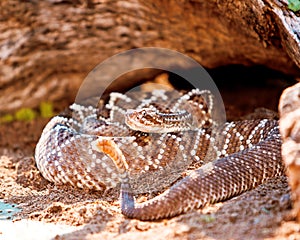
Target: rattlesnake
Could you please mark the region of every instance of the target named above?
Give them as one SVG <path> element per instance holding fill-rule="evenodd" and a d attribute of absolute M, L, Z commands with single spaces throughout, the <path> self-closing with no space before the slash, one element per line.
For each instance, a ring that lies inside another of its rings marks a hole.
<path fill-rule="evenodd" d="M 281 142 L 277 120 L 250 120 L 217 124 L 212 120 L 213 104 L 213 99 L 209 91 L 195 89 L 185 94 L 174 97 L 174 92 L 158 90 L 151 93 L 131 94 L 111 93 L 109 103 L 99 108 L 82 106 L 74 103 L 70 108 L 72 114 L 68 116 L 64 115 L 54 117 L 46 126 L 36 147 L 35 157 L 38 168 L 44 177 L 50 181 L 60 184 L 68 183 L 83 188 L 102 190 L 116 187 L 121 181 L 121 193 L 120 197 L 122 213 L 131 218 L 150 220 L 175 216 L 194 208 L 198 208 L 210 203 L 224 200 L 253 188 L 273 177 L 284 174 L 284 168 L 281 161 Z M 182 172 L 187 170 L 189 166 L 200 167 L 196 170 L 190 170 L 190 174 L 162 194 L 146 202 L 139 204 L 134 203 L 134 194 L 149 191 L 161 190 L 182 176 Z"/>

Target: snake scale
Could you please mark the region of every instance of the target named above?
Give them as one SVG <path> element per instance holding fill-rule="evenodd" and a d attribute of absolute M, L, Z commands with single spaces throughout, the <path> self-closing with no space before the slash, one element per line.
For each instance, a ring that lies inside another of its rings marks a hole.
<path fill-rule="evenodd" d="M 122 213 L 128 217 L 144 220 L 153 220 L 175 216 L 191 209 L 199 208 L 208 204 L 224 200 L 254 188 L 269 179 L 284 174 L 284 167 L 281 160 L 281 140 L 277 121 L 268 119 L 256 120 L 247 120 L 217 124 L 212 120 L 213 98 L 209 91 L 194 89 L 184 94 L 179 94 L 172 91 L 158 90 L 151 92 L 122 94 L 118 93 L 111 93 L 109 102 L 98 107 L 84 106 L 76 104 L 71 105 L 68 113 L 57 116 L 51 119 L 44 129 L 35 151 L 35 160 L 42 175 L 50 181 L 59 184 L 69 184 L 82 188 L 101 190 L 113 188 L 120 184 L 121 188 L 120 200 Z M 172 187 L 152 199 L 142 203 L 135 203 L 134 195 L 138 193 L 161 190 L 167 187 L 181 177 Z M 189 171 L 188 177 L 183 175 L 183 171 Z"/>

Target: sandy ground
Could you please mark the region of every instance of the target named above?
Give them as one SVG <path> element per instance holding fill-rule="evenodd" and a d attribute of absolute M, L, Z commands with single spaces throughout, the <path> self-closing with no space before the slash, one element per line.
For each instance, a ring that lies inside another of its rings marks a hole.
<path fill-rule="evenodd" d="M 15 204 L 22 210 L 13 218 L 0 221 L 0 239 L 120 239 L 300 239 L 300 225 L 295 222 L 290 210 L 292 205 L 286 178 L 282 177 L 273 180 L 253 190 L 224 202 L 215 204 L 199 210 L 195 210 L 171 219 L 151 222 L 145 222 L 125 218 L 120 212 L 118 197 L 119 191 L 115 189 L 105 193 L 90 191 L 86 191 L 68 186 L 56 186 L 43 179 L 36 167 L 33 156 L 35 146 L 47 119 L 38 119 L 31 122 L 16 122 L 0 125 L 0 198 L 6 202 Z M 239 106 L 229 104 L 226 110 L 236 113 Z M 225 99 L 229 99 L 233 96 L 229 92 Z M 147 199 L 147 194 L 141 197 Z M 238 101 L 239 105 L 244 105 Z"/>

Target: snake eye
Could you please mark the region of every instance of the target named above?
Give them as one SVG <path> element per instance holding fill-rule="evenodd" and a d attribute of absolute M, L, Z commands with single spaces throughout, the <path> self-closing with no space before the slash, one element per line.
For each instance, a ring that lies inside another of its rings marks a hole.
<path fill-rule="evenodd" d="M 142 110 L 142 112 L 141 112 L 143 117 L 146 116 L 147 113 L 146 110 Z"/>

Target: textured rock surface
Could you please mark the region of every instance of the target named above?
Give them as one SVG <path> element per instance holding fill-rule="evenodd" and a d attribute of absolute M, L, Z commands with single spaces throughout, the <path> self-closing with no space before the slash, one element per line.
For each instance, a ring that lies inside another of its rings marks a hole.
<path fill-rule="evenodd" d="M 287 167 L 287 173 L 289 177 L 289 181 L 292 191 L 294 202 L 294 210 L 296 214 L 299 221 L 300 221 L 300 82 L 284 91 L 281 97 L 279 106 L 280 114 L 280 131 L 283 139 L 282 152 L 282 156 L 285 163 Z"/>
<path fill-rule="evenodd" d="M 164 47 L 179 51 L 194 58 L 205 67 L 212 68 L 229 64 L 257 65 L 263 65 L 286 73 L 299 74 L 299 70 L 296 65 L 300 66 L 299 59 L 299 17 L 287 9 L 286 1 L 269 0 L 265 1 L 205 1 L 201 0 L 187 1 L 140 1 L 136 0 L 122 1 L 102 1 L 98 0 L 74 1 L 53 0 L 43 1 L 35 1 L 1 0 L 0 5 L 0 112 L 11 111 L 18 108 L 26 106 L 32 107 L 37 106 L 39 101 L 47 99 L 51 101 L 64 98 L 73 98 L 82 80 L 98 63 L 115 54 L 124 50 L 141 47 Z M 131 86 L 139 80 L 141 75 L 145 78 L 154 73 L 148 72 L 132 78 L 124 83 L 121 87 Z M 169 59 L 154 59 L 164 62 Z"/>

